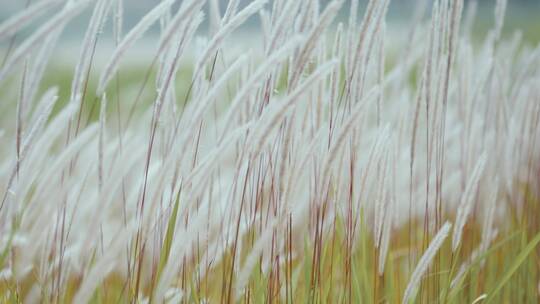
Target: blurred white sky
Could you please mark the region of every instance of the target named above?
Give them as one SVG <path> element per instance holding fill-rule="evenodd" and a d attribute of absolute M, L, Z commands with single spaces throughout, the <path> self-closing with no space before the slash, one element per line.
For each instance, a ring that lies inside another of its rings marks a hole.
<path fill-rule="evenodd" d="M 162 0 L 124 0 L 125 5 L 126 23 L 127 26 L 134 23 L 146 12 Z M 531 13 L 532 17 L 538 17 L 540 13 L 540 0 L 509 0 L 509 15 L 512 16 L 517 14 L 520 15 L 524 13 Z M 417 0 L 391 0 L 391 5 L 389 11 L 389 20 L 406 18 L 410 13 Z M 0 0 L 0 22 L 17 12 L 25 8 L 28 2 L 35 3 L 41 0 Z M 491 15 L 491 9 L 496 0 L 475 0 L 481 4 L 480 13 L 484 15 Z M 220 0 L 222 9 L 224 9 L 229 0 Z M 361 10 L 368 0 L 360 0 L 361 6 Z M 240 0 L 240 3 L 244 5 L 252 0 Z M 325 3 L 330 0 L 321 0 L 321 3 Z M 431 3 L 434 0 L 426 0 Z M 344 8 L 349 6 L 345 3 Z M 464 0 L 469 3 L 470 0 Z M 269 0 L 269 4 L 273 1 Z M 344 9 L 344 14 L 347 9 Z M 181 2 L 182 0 L 176 1 Z"/>
<path fill-rule="evenodd" d="M 534 37 L 528 40 L 536 44 L 540 39 L 540 0 L 509 0 L 506 29 L 510 32 L 517 28 L 527 27 L 528 35 Z M 124 0 L 125 12 L 124 33 L 137 23 L 140 18 L 161 0 Z M 88 23 L 91 9 L 87 9 L 82 15 L 69 23 L 62 36 L 62 42 L 66 45 L 79 43 Z M 405 22 L 412 17 L 414 4 L 419 0 L 392 0 L 387 19 L 391 25 Z M 27 2 L 34 3 L 42 0 L 0 0 L 0 23 L 26 7 Z M 490 26 L 493 14 L 493 7 L 496 0 L 478 0 L 480 6 L 478 10 L 480 18 L 478 23 Z M 53 10 L 37 20 L 17 37 L 17 41 L 20 41 L 53 14 Z M 258 17 L 252 17 L 241 29 L 244 33 L 257 30 L 259 26 Z M 146 37 L 150 41 L 157 37 L 157 25 Z M 349 5 L 347 2 L 343 7 L 341 15 L 343 20 L 348 14 Z M 109 23 L 104 35 L 105 41 L 111 32 Z M 364 10 L 367 0 L 360 0 L 360 10 Z M 0 41 L 0 51 L 7 45 L 8 40 Z M 228 0 L 221 0 L 221 10 L 224 10 Z M 240 0 L 241 6 L 245 5 L 253 0 Z M 200 30 L 203 34 L 207 26 L 203 24 Z M 321 3 L 326 3 L 330 0 L 321 0 Z M 267 4 L 266 8 L 270 9 L 271 5 Z M 401 25 L 393 28 L 403 28 Z M 430 3 L 434 0 L 425 0 Z M 244 37 L 243 40 L 251 40 Z M 274 0 L 267 0 L 271 3 Z M 363 12 L 359 12 L 360 17 Z"/>

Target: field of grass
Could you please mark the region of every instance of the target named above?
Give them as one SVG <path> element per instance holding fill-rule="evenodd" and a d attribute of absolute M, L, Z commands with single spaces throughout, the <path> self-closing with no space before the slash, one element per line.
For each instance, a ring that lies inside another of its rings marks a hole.
<path fill-rule="evenodd" d="M 389 0 L 359 2 L 278 0 L 228 1 L 225 8 L 217 0 L 162 0 L 132 28 L 123 28 L 124 0 L 35 0 L 0 25 L 0 124 L 0 303 L 540 303 L 540 47 L 533 44 L 540 31 L 527 25 L 522 35 L 509 33 L 505 26 L 506 0 L 497 0 L 492 24 L 479 20 L 471 1 L 439 0 L 425 7 L 420 0 L 413 18 L 400 29 L 386 23 Z M 74 60 L 63 59 L 59 49 L 63 30 L 84 12 L 92 12 L 85 35 L 80 37 Z M 246 36 L 235 36 L 239 27 L 251 16 L 258 16 L 262 31 Z M 159 27 L 160 39 L 144 40 L 151 27 Z M 103 32 L 111 29 L 115 47 L 105 46 Z M 149 54 L 132 52 L 152 40 Z M 534 20 L 518 20 L 510 24 L 535 24 Z M 207 31 L 198 30 L 204 20 L 210 25 Z M 351 14 L 340 23 L 342 11 Z"/>

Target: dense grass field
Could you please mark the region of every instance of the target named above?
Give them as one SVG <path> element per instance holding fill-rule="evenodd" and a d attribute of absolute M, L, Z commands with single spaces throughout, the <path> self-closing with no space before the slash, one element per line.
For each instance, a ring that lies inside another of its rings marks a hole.
<path fill-rule="evenodd" d="M 535 20 L 506 20 L 507 1 L 497 0 L 491 20 L 478 17 L 486 7 L 458 0 L 419 1 L 410 20 L 398 25 L 387 21 L 388 0 L 357 1 L 229 0 L 225 6 L 218 0 L 162 0 L 133 26 L 124 27 L 124 0 L 35 0 L 0 24 L 0 303 L 540 303 L 540 50 Z M 63 31 L 88 13 L 86 32 L 69 45 L 62 40 Z M 249 18 L 256 18 L 261 30 L 239 35 L 238 31 Z M 523 25 L 522 33 L 509 30 Z"/>

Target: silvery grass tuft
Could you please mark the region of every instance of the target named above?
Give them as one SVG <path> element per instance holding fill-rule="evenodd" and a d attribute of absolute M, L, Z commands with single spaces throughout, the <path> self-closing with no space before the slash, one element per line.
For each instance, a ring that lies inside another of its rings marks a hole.
<path fill-rule="evenodd" d="M 476 1 L 455 0 L 419 1 L 405 30 L 386 22 L 390 1 L 339 1 L 256 0 L 160 1 L 129 29 L 124 25 L 124 1 L 36 0 L 0 24 L 1 60 L 0 73 L 0 299 L 7 302 L 44 303 L 128 302 L 169 303 L 295 302 L 356 303 L 427 303 L 538 302 L 540 298 L 540 222 L 536 216 L 540 210 L 540 47 L 533 47 L 517 33 L 510 37 L 503 32 L 507 1 L 496 0 L 493 28 L 480 38 L 476 29 Z M 87 24 L 76 61 L 65 71 L 58 68 L 55 50 L 62 47 L 61 36 L 68 24 L 79 18 Z M 153 29 L 160 29 L 152 53 L 134 55 L 139 44 L 152 41 Z M 240 30 L 249 18 L 260 21 L 260 31 L 246 35 Z M 107 47 L 108 24 L 112 24 L 113 48 Z M 67 77 L 54 83 L 60 72 Z"/>

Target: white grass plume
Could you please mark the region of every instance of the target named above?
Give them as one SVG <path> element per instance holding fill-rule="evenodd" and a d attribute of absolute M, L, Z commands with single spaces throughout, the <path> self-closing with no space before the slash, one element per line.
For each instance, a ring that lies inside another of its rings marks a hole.
<path fill-rule="evenodd" d="M 33 4 L 23 11 L 11 17 L 5 21 L 0 25 L 0 40 L 4 39 L 15 34 L 41 15 L 45 13 L 49 10 L 53 8 L 57 5 L 63 2 L 62 0 L 43 0 Z"/>
<path fill-rule="evenodd" d="M 87 72 L 90 68 L 91 61 L 92 61 L 96 43 L 102 27 L 105 21 L 110 5 L 109 1 L 103 0 L 98 0 L 95 6 L 81 47 L 81 51 L 78 62 L 75 67 L 74 75 L 72 83 L 70 102 L 78 103 L 83 101 L 78 100 L 81 96 L 84 82 L 87 80 Z"/>
<path fill-rule="evenodd" d="M 49 36 L 55 30 L 59 28 L 63 28 L 69 20 L 73 18 L 82 12 L 89 2 L 88 0 L 82 0 L 74 4 L 65 6 L 60 12 L 50 19 L 47 23 L 42 26 L 22 43 L 14 52 L 12 56 L 7 60 L 0 72 L 0 82 L 6 78 L 15 66 L 23 60 L 34 48 L 38 44 Z"/>
<path fill-rule="evenodd" d="M 414 295 L 417 288 L 423 276 L 431 263 L 437 252 L 442 245 L 444 241 L 448 235 L 452 225 L 448 222 L 446 222 L 432 240 L 430 244 L 425 252 L 420 259 L 417 265 L 405 290 L 402 302 L 404 304 L 409 303 L 410 300 L 414 299 Z"/>
<path fill-rule="evenodd" d="M 236 28 L 242 24 L 251 16 L 257 12 L 263 7 L 267 0 L 255 0 L 231 18 L 224 24 L 220 28 L 209 43 L 202 55 L 200 60 L 196 67 L 194 74 L 198 75 L 201 68 L 209 59 L 226 37 L 226 36 L 231 34 Z M 227 15 L 225 15 L 224 18 L 225 20 Z"/>
<path fill-rule="evenodd" d="M 462 235 L 462 231 L 470 213 L 473 208 L 473 204 L 478 188 L 478 184 L 482 174 L 487 161 L 487 157 L 485 153 L 480 156 L 472 173 L 466 188 L 462 195 L 459 206 L 457 212 L 456 218 L 456 222 L 454 228 L 452 239 L 452 250 L 455 252 L 459 246 L 461 239 Z"/>
<path fill-rule="evenodd" d="M 100 78 L 96 93 L 97 96 L 101 96 L 105 89 L 108 83 L 112 78 L 118 68 L 119 62 L 124 55 L 144 34 L 148 30 L 171 6 L 174 1 L 172 0 L 161 1 L 161 3 L 155 7 L 140 20 L 126 35 L 117 47 L 102 72 Z M 116 0 L 120 2 L 123 0 Z"/>

